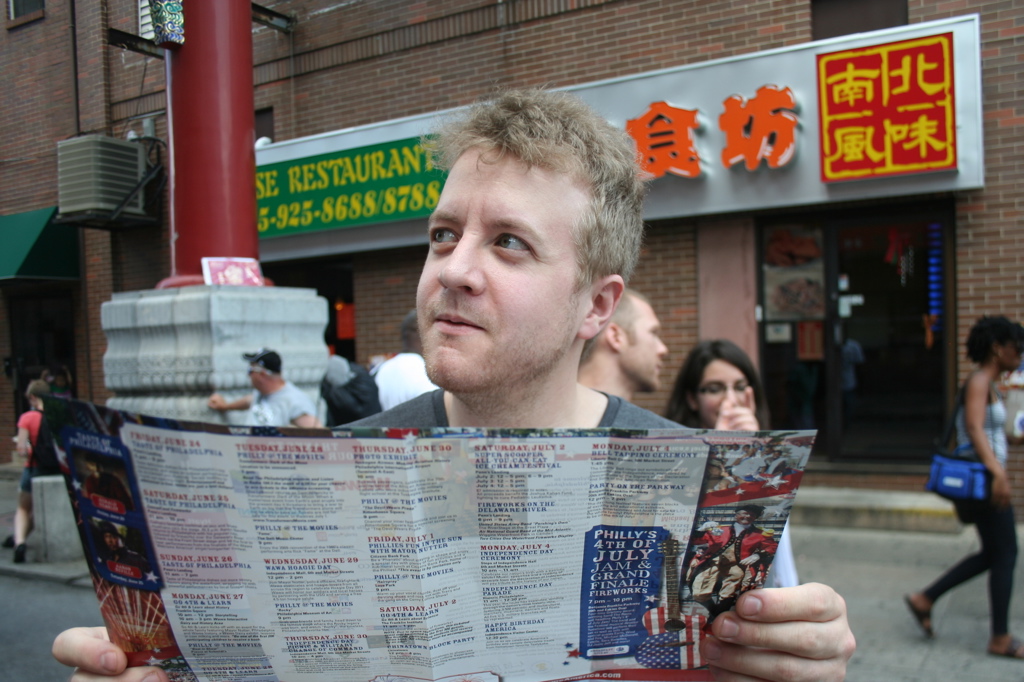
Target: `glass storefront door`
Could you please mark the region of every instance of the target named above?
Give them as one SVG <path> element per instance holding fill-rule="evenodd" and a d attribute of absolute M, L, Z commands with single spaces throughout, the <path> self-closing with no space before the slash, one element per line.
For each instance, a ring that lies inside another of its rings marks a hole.
<path fill-rule="evenodd" d="M 816 454 L 832 460 L 924 461 L 944 422 L 948 391 L 947 368 L 952 366 L 955 339 L 948 339 L 947 298 L 950 282 L 951 206 L 943 204 L 936 208 L 916 206 L 893 211 L 880 207 L 869 213 L 820 216 L 762 224 L 762 367 L 774 428 L 818 428 Z"/>

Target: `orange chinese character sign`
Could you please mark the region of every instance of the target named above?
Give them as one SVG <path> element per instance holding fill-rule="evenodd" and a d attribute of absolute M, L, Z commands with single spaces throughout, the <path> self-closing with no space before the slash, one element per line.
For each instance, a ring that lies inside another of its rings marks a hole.
<path fill-rule="evenodd" d="M 821 141 L 821 175 L 824 182 L 891 176 L 956 168 L 955 105 L 953 78 L 952 32 L 939 35 L 820 55 L 817 59 Z"/>
<path fill-rule="evenodd" d="M 741 161 L 745 162 L 747 170 L 755 171 L 763 158 L 770 168 L 779 168 L 787 164 L 795 154 L 796 146 L 795 130 L 798 122 L 795 112 L 796 101 L 789 87 L 781 89 L 773 85 L 765 85 L 758 89 L 755 97 L 747 100 L 738 95 L 731 96 L 723 102 L 725 111 L 719 116 L 719 126 L 726 139 L 726 144 L 721 153 L 722 162 L 727 169 Z"/>
<path fill-rule="evenodd" d="M 634 139 L 640 152 L 643 169 L 655 178 L 661 177 L 668 173 L 693 179 L 701 174 L 700 157 L 695 147 L 694 132 L 698 127 L 697 111 L 678 108 L 663 102 L 656 102 L 651 104 L 646 112 L 638 118 L 628 120 L 626 126 L 627 133 Z"/>

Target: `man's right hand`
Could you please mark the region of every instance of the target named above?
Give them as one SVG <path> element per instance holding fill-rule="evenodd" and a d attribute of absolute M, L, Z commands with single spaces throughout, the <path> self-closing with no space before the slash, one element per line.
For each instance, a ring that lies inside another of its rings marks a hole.
<path fill-rule="evenodd" d="M 68 682 L 98 682 L 102 680 L 111 680 L 115 682 L 169 682 L 167 675 L 159 668 L 145 667 L 126 668 L 127 658 L 124 652 L 110 641 L 105 627 L 80 627 L 63 631 L 56 637 L 52 649 L 53 656 L 62 664 L 77 668 Z"/>
<path fill-rule="evenodd" d="M 219 411 L 224 411 L 228 409 L 228 405 L 223 396 L 218 393 L 213 393 L 208 400 L 208 408 Z"/>
<path fill-rule="evenodd" d="M 716 680 L 754 680 L 780 682 L 840 682 L 845 679 L 847 664 L 856 649 L 856 642 L 847 620 L 846 602 L 833 589 L 824 585 L 811 583 L 789 588 L 760 589 L 747 592 L 740 597 L 734 610 L 721 615 L 713 624 L 713 635 L 701 640 L 700 649 L 705 661 L 709 663 Z"/>

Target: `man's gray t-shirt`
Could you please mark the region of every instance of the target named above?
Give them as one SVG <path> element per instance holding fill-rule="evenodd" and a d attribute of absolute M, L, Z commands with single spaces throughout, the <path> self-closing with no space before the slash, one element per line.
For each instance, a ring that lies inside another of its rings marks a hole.
<path fill-rule="evenodd" d="M 248 425 L 261 426 L 290 426 L 293 420 L 305 414 L 316 416 L 316 407 L 311 398 L 291 382 L 286 381 L 284 386 L 279 390 L 267 395 L 262 395 L 258 391 L 254 392 L 252 404 L 249 410 L 247 420 Z"/>
<path fill-rule="evenodd" d="M 443 398 L 445 392 L 441 389 L 421 395 L 391 409 L 345 425 L 347 427 L 420 428 L 445 427 L 449 426 Z M 607 407 L 598 428 L 648 429 L 669 428 L 676 429 L 685 428 L 678 424 L 632 404 L 616 396 L 609 395 Z"/>

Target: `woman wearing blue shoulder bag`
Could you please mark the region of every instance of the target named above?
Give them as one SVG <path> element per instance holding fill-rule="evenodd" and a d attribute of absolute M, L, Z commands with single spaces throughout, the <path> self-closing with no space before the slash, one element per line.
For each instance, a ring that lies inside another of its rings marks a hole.
<path fill-rule="evenodd" d="M 970 331 L 967 341 L 967 356 L 979 366 L 965 381 L 963 404 L 956 412 L 957 446 L 971 446 L 990 474 L 991 492 L 989 499 L 981 502 L 956 501 L 957 511 L 963 521 L 975 524 L 981 541 L 980 551 L 961 560 L 922 592 L 907 595 L 906 603 L 927 636 L 933 637 L 931 609 L 935 601 L 947 591 L 984 572 L 989 571 L 991 634 L 987 649 L 989 654 L 1024 659 L 1024 644 L 1008 632 L 1008 619 L 1017 549 L 1016 530 L 1011 501 L 1011 489 L 1006 469 L 1007 440 L 1004 428 L 1006 411 L 995 384 L 1002 373 L 1016 369 L 1021 363 L 1024 346 L 1024 328 L 1002 316 L 980 318 Z"/>

